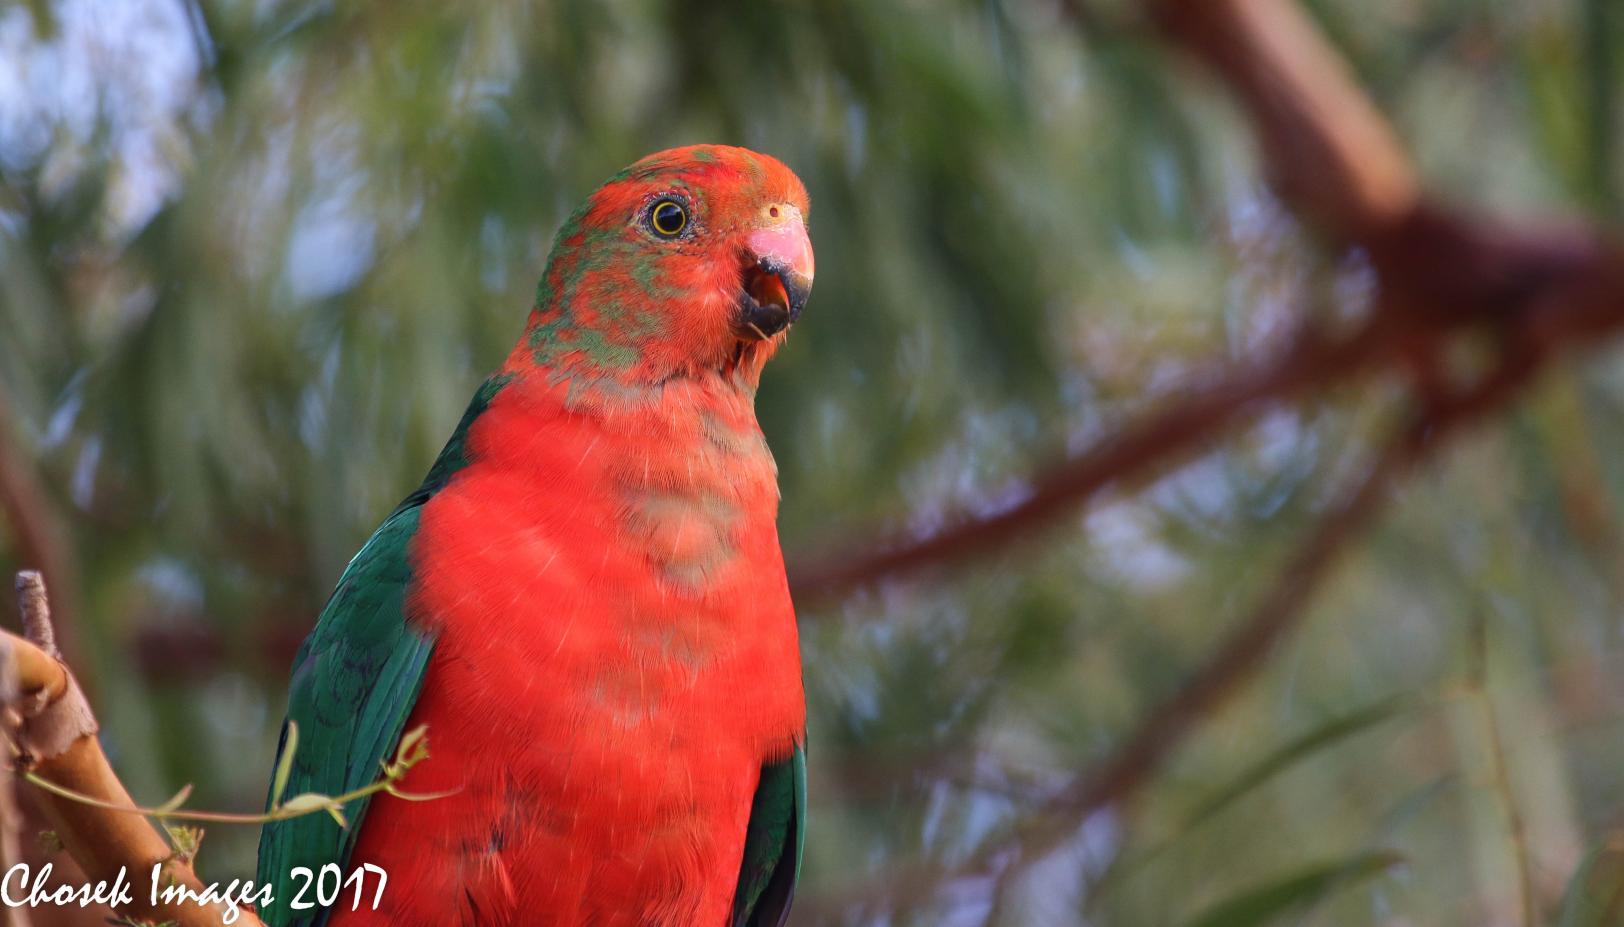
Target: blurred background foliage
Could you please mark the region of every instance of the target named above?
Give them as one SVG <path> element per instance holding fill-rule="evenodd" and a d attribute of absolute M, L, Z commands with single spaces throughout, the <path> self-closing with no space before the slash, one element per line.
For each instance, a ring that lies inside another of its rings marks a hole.
<path fill-rule="evenodd" d="M 807 316 L 765 377 L 758 408 L 783 474 L 782 532 L 789 558 L 1008 504 L 1041 465 L 1083 448 L 1215 363 L 1269 357 L 1302 315 L 1365 312 L 1371 281 L 1358 255 L 1327 253 L 1269 197 L 1246 125 L 1211 80 L 1165 52 L 1127 0 L 819 0 L 661 4 L 649 0 L 361 4 L 291 0 L 36 0 L 0 4 L 0 409 L 13 463 L 32 470 L 75 577 L 78 669 L 92 682 L 112 758 L 139 798 L 157 799 L 193 781 L 199 805 L 247 810 L 261 803 L 291 655 L 351 552 L 424 472 L 478 382 L 518 335 L 555 228 L 578 200 L 620 166 L 651 150 L 703 140 L 744 144 L 780 156 L 808 183 L 821 276 Z M 1005 884 L 960 883 L 928 896 L 851 900 L 852 889 L 911 861 L 960 859 L 1105 753 L 1244 613 L 1393 409 L 1382 386 L 1271 412 L 1233 442 L 973 566 L 802 607 L 815 809 L 797 924 L 1525 924 L 1523 884 L 1539 921 L 1557 921 L 1574 872 L 1624 824 L 1624 568 L 1617 529 L 1624 496 L 1624 357 L 1612 350 L 1544 381 L 1515 412 L 1457 447 L 1403 490 L 1247 695 L 1210 721 L 1132 808 L 1077 821 L 1076 837 Z M 1624 15 L 1610 0 L 1319 0 L 1309 5 L 1402 133 L 1435 190 L 1505 212 L 1620 218 L 1618 135 Z M 215 879 L 251 874 L 255 831 L 211 827 L 201 869 Z M 30 544 L 15 513 L 0 514 L 0 568 L 21 567 Z"/>

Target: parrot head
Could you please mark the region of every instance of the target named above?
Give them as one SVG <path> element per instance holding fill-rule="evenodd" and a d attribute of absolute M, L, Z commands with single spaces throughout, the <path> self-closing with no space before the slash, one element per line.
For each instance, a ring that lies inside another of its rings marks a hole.
<path fill-rule="evenodd" d="M 650 381 L 713 371 L 754 384 L 761 367 L 802 312 L 812 284 L 815 263 L 806 224 L 809 205 L 805 188 L 792 171 L 774 158 L 737 147 L 700 145 L 658 152 L 636 162 L 594 192 L 560 230 L 542 281 L 526 340 L 536 362 L 564 375 Z"/>

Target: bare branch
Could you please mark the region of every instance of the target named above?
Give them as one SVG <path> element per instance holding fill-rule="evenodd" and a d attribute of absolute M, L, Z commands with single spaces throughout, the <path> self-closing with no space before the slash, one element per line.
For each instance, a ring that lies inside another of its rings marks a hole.
<path fill-rule="evenodd" d="M 986 841 L 980 850 L 953 866 L 930 861 L 841 891 L 838 896 L 810 899 L 810 906 L 825 908 L 888 898 L 924 898 L 954 880 L 993 877 L 1005 883 L 1071 838 L 1090 813 L 1128 800 L 1142 788 L 1201 722 L 1215 713 L 1264 667 L 1277 646 L 1307 618 L 1307 607 L 1339 557 L 1379 513 L 1390 489 L 1411 469 L 1436 453 L 1448 436 L 1510 402 L 1535 369 L 1530 352 L 1512 352 L 1485 380 L 1459 395 L 1439 402 L 1390 443 L 1323 517 L 1248 618 L 1229 635 L 1173 696 L 1145 717 L 1104 761 L 1082 774 L 1005 833 Z"/>
<path fill-rule="evenodd" d="M 1372 326 L 1332 343 L 1308 333 L 1273 364 L 1234 367 L 1207 383 L 1193 385 L 1168 401 L 1164 408 L 1126 426 L 1079 457 L 1067 461 L 1036 479 L 1026 499 L 1008 509 L 986 517 L 961 519 L 933 536 L 891 542 L 853 557 L 804 558 L 813 565 L 795 570 L 790 579 L 795 596 L 808 599 L 837 594 L 872 581 L 926 567 L 943 565 L 1004 547 L 1011 542 L 1031 536 L 1084 503 L 1105 488 L 1124 481 L 1144 482 L 1168 465 L 1203 448 L 1254 415 L 1269 402 L 1292 398 L 1311 388 L 1324 389 L 1372 367 L 1386 338 L 1378 327 Z"/>
<path fill-rule="evenodd" d="M 989 519 L 965 519 L 939 534 L 812 570 L 796 585 L 802 593 L 825 593 L 992 549 L 1070 510 L 1110 483 L 1138 478 L 1231 431 L 1260 400 L 1281 399 L 1333 386 L 1380 368 L 1415 373 L 1418 417 L 1322 520 L 1255 610 L 1172 697 L 1137 725 L 1110 756 L 961 863 L 926 862 L 812 902 L 815 908 L 928 896 L 957 879 L 1010 878 L 1072 836 L 1090 813 L 1131 799 L 1196 727 L 1258 673 L 1279 643 L 1305 619 L 1308 603 L 1346 546 L 1376 517 L 1390 488 L 1461 428 L 1505 407 L 1562 349 L 1581 349 L 1624 328 L 1624 255 L 1594 230 L 1511 228 L 1450 213 L 1422 202 L 1408 161 L 1384 122 L 1348 77 L 1347 70 L 1291 0 L 1146 0 L 1162 30 L 1215 69 L 1250 111 L 1279 191 L 1334 239 L 1368 248 L 1382 285 L 1377 319 L 1341 350 L 1318 356 L 1302 345 L 1254 379 L 1237 370 L 1182 406 L 1150 417 L 1037 482 L 1030 499 Z M 1435 374 L 1442 341 L 1466 326 L 1492 331 L 1502 354 L 1489 376 L 1459 389 Z"/>
<path fill-rule="evenodd" d="M 1419 187 L 1411 165 L 1390 127 L 1353 82 L 1349 69 L 1292 0 L 1150 0 L 1150 13 L 1167 34 L 1219 73 L 1252 116 L 1274 187 L 1285 199 L 1336 237 L 1364 243 L 1404 222 L 1420 205 Z"/>
<path fill-rule="evenodd" d="M 178 858 L 166 839 L 143 817 L 108 762 L 97 738 L 95 719 L 70 671 L 52 652 L 54 638 L 43 580 L 38 573 L 24 572 L 17 577 L 18 599 L 28 638 L 0 632 L 0 657 L 13 668 L 19 700 L 10 707 L 19 714 L 14 761 L 38 776 L 102 803 L 97 805 L 36 789 L 33 796 L 88 879 L 111 882 L 124 870 L 135 903 L 118 910 L 128 918 L 158 922 L 171 921 L 182 927 L 215 927 L 221 923 L 226 909 L 185 902 L 149 903 L 155 865 L 164 885 L 179 884 L 200 894 L 204 889 L 188 862 Z M 256 927 L 261 921 L 244 911 L 235 923 Z"/>
<path fill-rule="evenodd" d="M 1341 551 L 1378 512 L 1383 494 L 1400 469 L 1411 461 L 1418 444 L 1400 441 L 1384 452 L 1322 521 L 1252 614 L 1173 697 L 1143 719 L 1106 760 L 1077 778 L 1048 802 L 1024 816 L 1016 828 L 985 842 L 980 850 L 958 865 L 927 864 L 864 884 L 833 901 L 837 907 L 861 900 L 926 897 L 950 880 L 995 876 L 1003 883 L 1071 837 L 1087 815 L 1136 791 L 1196 724 L 1229 698 L 1267 658 L 1276 643 L 1300 621 L 1303 608 Z"/>
<path fill-rule="evenodd" d="M 1279 644 L 1306 619 L 1313 595 L 1326 579 L 1341 552 L 1360 535 L 1380 511 L 1390 491 L 1411 468 L 1437 454 L 1446 439 L 1466 425 L 1504 407 L 1533 373 L 1530 355 L 1515 352 L 1474 388 L 1437 404 L 1390 444 L 1320 521 L 1253 612 L 1186 681 L 1176 694 L 1140 722 L 1108 759 L 1064 789 L 1039 812 L 1030 816 L 1012 843 L 1020 859 L 1034 861 L 1072 835 L 1080 822 L 1095 810 L 1126 800 L 1139 790 L 1202 720 L 1212 715 L 1262 669 Z M 1005 867 L 1006 875 L 1021 868 L 1017 862 Z"/>
<path fill-rule="evenodd" d="M 1340 388 L 1361 377 L 1436 363 L 1439 342 L 1464 328 L 1488 326 L 1515 332 L 1541 350 L 1588 344 L 1624 325 L 1624 254 L 1602 234 L 1581 228 L 1512 228 L 1430 205 L 1418 197 L 1412 172 L 1388 129 L 1351 82 L 1346 68 L 1289 0 L 1153 0 L 1150 8 L 1166 32 L 1216 69 L 1253 112 L 1278 185 L 1289 199 L 1316 217 L 1331 237 L 1368 248 L 1380 286 L 1377 318 L 1352 336 L 1331 342 L 1310 333 L 1271 364 L 1231 366 L 1217 378 L 1192 384 L 1166 405 L 1035 479 L 1025 500 L 991 516 L 958 518 L 935 535 L 833 546 L 831 556 L 793 557 L 792 590 L 804 600 L 834 596 L 875 581 L 1002 550 L 1076 510 L 1107 485 L 1144 480 L 1235 432 L 1268 404 Z"/>

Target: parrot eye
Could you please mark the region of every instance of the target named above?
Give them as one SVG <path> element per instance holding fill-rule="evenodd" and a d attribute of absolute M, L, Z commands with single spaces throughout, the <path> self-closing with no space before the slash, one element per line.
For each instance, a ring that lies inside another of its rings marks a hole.
<path fill-rule="evenodd" d="M 673 239 L 682 233 L 688 225 L 689 220 L 687 211 L 682 204 L 673 199 L 663 199 L 653 204 L 648 213 L 648 224 L 656 236 L 665 239 Z"/>

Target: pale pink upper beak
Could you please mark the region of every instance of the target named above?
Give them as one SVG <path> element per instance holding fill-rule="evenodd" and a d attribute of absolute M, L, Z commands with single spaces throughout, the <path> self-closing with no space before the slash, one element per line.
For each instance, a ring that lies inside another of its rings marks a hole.
<path fill-rule="evenodd" d="M 751 232 L 746 236 L 746 245 L 759 261 L 777 263 L 803 280 L 806 286 L 810 287 L 814 274 L 814 255 L 804 222 L 797 216 Z"/>
<path fill-rule="evenodd" d="M 799 315 L 809 295 L 814 275 L 814 256 L 805 223 L 798 209 L 788 205 L 776 205 L 770 208 L 770 217 L 765 224 L 745 234 L 745 243 L 759 271 L 775 276 L 782 285 L 788 305 L 789 322 L 793 322 Z"/>

